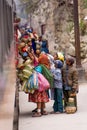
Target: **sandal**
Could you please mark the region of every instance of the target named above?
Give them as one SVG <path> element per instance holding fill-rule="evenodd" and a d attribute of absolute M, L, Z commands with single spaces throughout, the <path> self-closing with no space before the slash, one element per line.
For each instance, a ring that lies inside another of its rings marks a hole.
<path fill-rule="evenodd" d="M 40 112 L 37 112 L 33 114 L 32 117 L 41 117 L 42 116 Z"/>
<path fill-rule="evenodd" d="M 33 109 L 35 110 L 32 110 L 33 114 L 35 112 L 37 112 L 37 108 Z"/>
<path fill-rule="evenodd" d="M 48 115 L 48 112 L 46 111 L 42 111 L 41 114 L 44 115 Z"/>
<path fill-rule="evenodd" d="M 55 114 L 56 112 L 55 111 L 51 111 L 50 114 Z"/>

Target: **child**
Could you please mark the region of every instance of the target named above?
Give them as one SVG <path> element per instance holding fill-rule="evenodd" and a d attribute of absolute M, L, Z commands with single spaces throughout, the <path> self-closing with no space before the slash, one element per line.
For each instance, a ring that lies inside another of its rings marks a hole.
<path fill-rule="evenodd" d="M 51 70 L 52 73 L 54 77 L 54 100 L 53 111 L 50 113 L 53 114 L 63 113 L 63 106 L 62 97 L 63 91 L 62 84 L 62 80 L 61 69 L 63 66 L 63 65 L 62 61 L 58 60 L 56 60 L 54 61 L 55 65 L 55 68 Z"/>
<path fill-rule="evenodd" d="M 59 60 L 63 62 L 64 64 L 64 56 L 62 52 L 57 52 L 59 53 L 55 53 L 54 56 L 54 60 Z"/>
<path fill-rule="evenodd" d="M 68 57 L 67 59 L 66 57 L 66 65 L 63 69 L 63 80 L 64 94 L 64 107 L 66 108 L 68 103 L 68 99 L 73 97 L 74 99 L 74 104 L 76 108 L 77 111 L 77 103 L 76 94 L 78 90 L 78 74 L 77 70 L 75 66 L 73 66 L 74 62 L 74 59 L 72 57 Z"/>

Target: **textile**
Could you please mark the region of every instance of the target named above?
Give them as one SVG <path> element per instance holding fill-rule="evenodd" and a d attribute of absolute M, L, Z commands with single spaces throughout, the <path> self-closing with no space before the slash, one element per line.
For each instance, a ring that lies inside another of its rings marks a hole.
<path fill-rule="evenodd" d="M 33 94 L 29 93 L 29 99 L 28 97 L 29 102 L 36 102 L 34 103 L 41 102 L 45 102 L 45 103 L 49 101 L 48 95 L 47 95 L 46 91 L 38 92 L 40 91 L 36 90 L 35 91 Z"/>
<path fill-rule="evenodd" d="M 48 68 L 50 68 L 50 62 L 46 54 L 41 54 L 39 58 L 38 59 L 38 63 L 41 64 L 42 64 Z"/>
<path fill-rule="evenodd" d="M 50 84 L 50 87 L 53 88 L 53 84 L 54 80 L 53 82 L 53 76 L 51 72 L 48 68 L 41 64 L 40 66 L 42 67 L 42 73 L 46 79 L 47 79 Z"/>

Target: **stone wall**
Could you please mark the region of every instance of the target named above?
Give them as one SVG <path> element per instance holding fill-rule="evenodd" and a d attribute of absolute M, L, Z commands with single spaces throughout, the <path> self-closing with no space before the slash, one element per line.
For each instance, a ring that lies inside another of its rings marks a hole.
<path fill-rule="evenodd" d="M 45 31 L 43 37 L 47 39 L 49 43 L 49 46 L 50 50 L 53 50 L 55 42 L 55 28 L 54 24 L 53 13 L 55 6 L 55 1 L 49 0 L 51 1 L 43 0 L 43 3 L 41 0 L 39 4 L 40 5 L 38 9 L 37 9 L 32 13 L 31 14 L 31 25 L 34 29 L 39 35 L 43 35 L 41 33 L 41 26 L 44 25 L 45 25 Z"/>
<path fill-rule="evenodd" d="M 71 45 L 70 43 L 69 28 L 70 30 L 73 25 L 72 18 L 73 17 L 72 12 L 72 3 L 71 1 L 73 0 L 66 2 L 68 1 L 60 0 L 62 1 L 58 0 L 48 0 L 50 1 L 46 0 L 40 0 L 39 5 L 38 3 L 38 8 L 32 13 L 31 14 L 30 23 L 31 21 L 31 26 L 33 26 L 35 31 L 41 35 L 41 25 L 44 25 L 45 23 L 45 30 L 44 37 L 48 40 L 49 44 L 49 47 L 50 51 L 54 51 L 57 50 L 55 51 L 61 50 L 66 51 L 66 45 L 69 50 L 69 46 Z"/>
<path fill-rule="evenodd" d="M 75 56 L 75 47 L 74 31 L 73 12 L 73 0 L 39 0 L 38 5 L 37 3 L 37 8 L 33 9 L 35 10 L 28 15 L 30 15 L 29 20 L 30 24 L 39 35 L 43 35 L 41 33 L 41 26 L 44 25 L 45 25 L 45 29 L 43 37 L 47 39 L 48 40 L 50 52 L 55 51 L 64 51 L 62 52 L 70 54 L 74 56 Z M 87 44 L 86 44 L 81 41 L 81 55 L 83 59 L 84 57 L 85 59 L 86 55 L 84 52 L 87 51 L 86 49 Z M 79 14 L 82 15 L 82 12 L 80 10 L 80 6 L 79 7 Z M 81 4 L 83 3 L 79 2 L 79 5 Z M 85 48 L 85 51 L 84 50 Z"/>

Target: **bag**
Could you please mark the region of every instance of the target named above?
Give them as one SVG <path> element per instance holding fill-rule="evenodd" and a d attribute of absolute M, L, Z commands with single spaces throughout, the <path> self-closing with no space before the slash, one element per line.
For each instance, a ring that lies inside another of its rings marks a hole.
<path fill-rule="evenodd" d="M 32 66 L 31 68 L 28 64 L 26 67 L 25 65 L 25 68 L 23 70 L 23 78 L 28 79 L 29 77 L 33 72 Z"/>
<path fill-rule="evenodd" d="M 23 83 L 22 87 L 22 91 L 26 92 L 24 93 L 29 93 L 27 86 L 27 81 L 26 79 Z"/>
<path fill-rule="evenodd" d="M 53 85 L 54 80 L 53 82 L 53 76 L 49 69 L 45 67 L 45 66 L 41 64 L 42 65 L 40 65 L 42 69 L 42 73 L 45 78 L 47 79 L 49 83 L 51 88 L 53 88 L 54 84 Z"/>
<path fill-rule="evenodd" d="M 29 90 L 32 90 L 35 89 L 33 90 L 38 89 L 38 81 L 37 72 L 34 72 L 29 78 L 27 84 L 27 86 Z"/>
<path fill-rule="evenodd" d="M 46 78 L 41 74 L 39 73 L 37 74 L 38 76 L 38 91 L 41 91 L 39 92 L 46 90 L 50 88 L 50 85 Z"/>
<path fill-rule="evenodd" d="M 27 82 L 29 81 L 25 80 L 23 83 L 22 88 L 22 92 L 23 90 L 26 94 L 31 93 L 33 94 L 35 91 L 34 89 L 29 90 L 27 86 Z"/>

